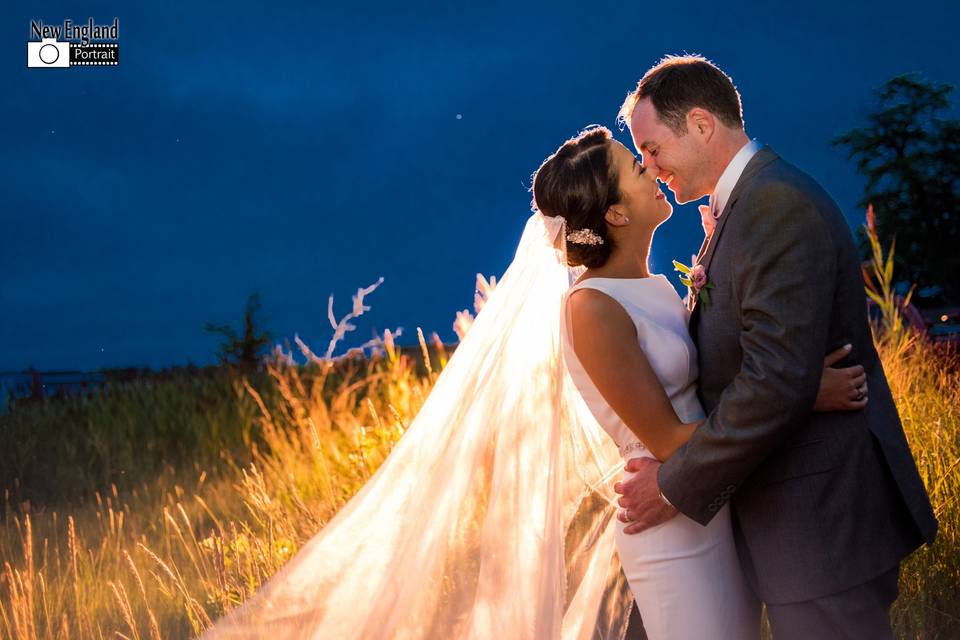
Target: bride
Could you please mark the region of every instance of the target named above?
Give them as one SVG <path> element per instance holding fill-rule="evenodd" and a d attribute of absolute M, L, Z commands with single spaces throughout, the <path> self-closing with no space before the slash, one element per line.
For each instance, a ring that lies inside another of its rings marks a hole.
<path fill-rule="evenodd" d="M 733 545 L 728 512 L 703 527 L 681 516 L 638 535 L 626 535 L 618 518 L 613 483 L 620 478 L 625 460 L 643 455 L 664 460 L 688 438 L 704 415 L 696 394 L 697 357 L 686 327 L 690 314 L 664 275 L 648 273 L 647 260 L 653 232 L 672 212 L 651 174 L 604 127 L 594 127 L 565 142 L 535 173 L 533 185 L 535 212 L 528 220 L 513 261 L 439 377 L 419 414 L 378 471 L 329 523 L 252 596 L 209 628 L 201 639 L 439 638 L 622 639 L 635 598 L 649 638 L 750 638 L 759 636 L 759 606 L 744 582 Z M 822 410 L 855 409 L 863 405 L 845 400 L 851 371 L 829 368 L 838 354 L 829 354 L 816 406 Z"/>

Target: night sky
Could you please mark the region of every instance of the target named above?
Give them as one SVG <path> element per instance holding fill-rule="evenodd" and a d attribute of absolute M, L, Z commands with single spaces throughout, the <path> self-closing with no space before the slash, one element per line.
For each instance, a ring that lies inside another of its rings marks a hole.
<path fill-rule="evenodd" d="M 701 52 L 730 74 L 742 93 L 748 134 L 818 178 L 856 226 L 862 181 L 831 137 L 861 123 L 876 88 L 896 74 L 919 71 L 925 79 L 960 85 L 957 39 L 958 2 L 546 3 L 541 4 L 375 3 L 5 2 L 2 11 L 2 87 L 0 101 L 0 371 L 214 363 L 219 337 L 203 332 L 205 322 L 240 324 L 248 295 L 260 290 L 266 327 L 279 343 L 297 334 L 320 353 L 333 332 L 325 317 L 328 294 L 335 294 L 337 315 L 347 313 L 354 290 L 385 278 L 347 346 L 359 344 L 385 328 L 403 327 L 406 341 L 415 340 L 417 326 L 452 342 L 455 311 L 472 306 L 475 273 L 500 275 L 508 264 L 529 211 L 531 173 L 565 139 L 592 122 L 613 128 L 620 103 L 646 69 L 666 53 Z M 119 17 L 120 66 L 28 70 L 25 63 L 31 21 L 85 23 L 90 16 L 100 25 Z M 673 276 L 670 259 L 689 259 L 702 241 L 697 209 L 687 204 L 659 229 L 652 255 L 653 270 Z"/>

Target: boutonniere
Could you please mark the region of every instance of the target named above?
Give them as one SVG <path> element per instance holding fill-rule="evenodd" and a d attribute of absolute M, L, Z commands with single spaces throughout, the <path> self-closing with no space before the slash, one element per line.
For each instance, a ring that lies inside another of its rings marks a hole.
<path fill-rule="evenodd" d="M 709 289 L 714 288 L 714 284 L 708 280 L 706 272 L 702 264 L 698 262 L 695 256 L 692 256 L 692 266 L 688 266 L 675 260 L 673 262 L 676 271 L 680 272 L 680 280 L 695 297 L 703 297 L 704 303 L 710 303 Z"/>

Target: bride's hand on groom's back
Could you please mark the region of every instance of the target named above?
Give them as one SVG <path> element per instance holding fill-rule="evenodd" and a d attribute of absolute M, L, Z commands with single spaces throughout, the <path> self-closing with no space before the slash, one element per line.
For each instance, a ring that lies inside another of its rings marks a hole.
<path fill-rule="evenodd" d="M 859 410 L 866 406 L 868 401 L 868 390 L 864 368 L 860 365 L 844 368 L 833 368 L 833 365 L 849 354 L 851 345 L 846 345 L 827 355 L 824 361 L 824 367 L 817 398 L 813 410 L 822 412 Z"/>

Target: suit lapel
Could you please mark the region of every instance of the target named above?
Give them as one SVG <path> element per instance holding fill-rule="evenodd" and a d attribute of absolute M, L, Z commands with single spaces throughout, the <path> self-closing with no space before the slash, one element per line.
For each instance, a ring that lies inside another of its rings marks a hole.
<path fill-rule="evenodd" d="M 733 189 L 718 220 L 713 233 L 709 238 L 705 239 L 705 253 L 702 245 L 701 253 L 698 257 L 698 263 L 702 264 L 709 280 L 709 268 L 716 251 L 723 230 L 735 207 L 736 203 L 745 187 L 759 170 L 778 157 L 776 153 L 768 146 L 763 146 L 748 163 Z M 694 314 L 699 307 L 699 296 L 695 296 L 692 311 Z"/>
<path fill-rule="evenodd" d="M 726 204 L 708 243 L 707 249 L 704 255 L 697 261 L 704 266 L 704 270 L 708 273 L 709 266 L 713 256 L 721 234 L 726 223 L 730 216 L 730 212 L 734 206 L 739 194 L 735 188 Z"/>
<path fill-rule="evenodd" d="M 691 267 L 695 264 L 700 263 L 711 242 L 712 235 L 707 235 L 704 239 Z M 692 311 L 695 305 L 696 299 L 691 289 L 685 299 L 685 304 L 688 311 Z"/>
<path fill-rule="evenodd" d="M 700 262 L 704 254 L 709 246 L 712 235 L 706 235 L 702 243 L 701 247 L 697 253 L 696 262 Z"/>

